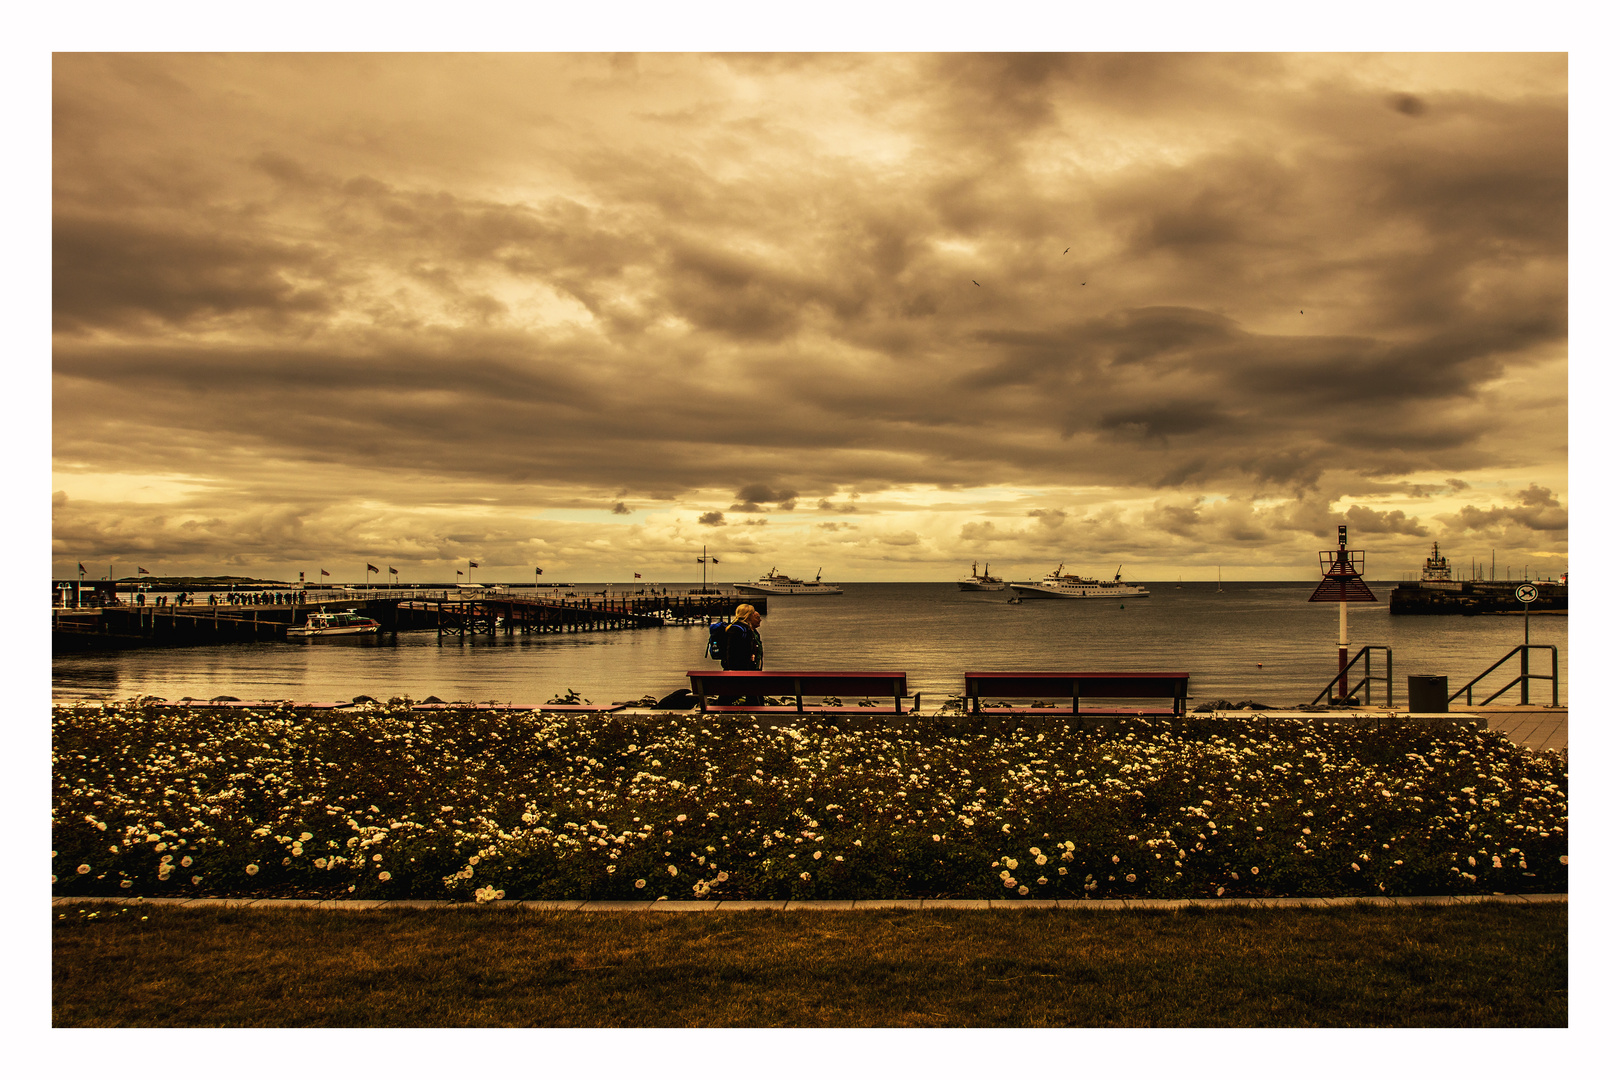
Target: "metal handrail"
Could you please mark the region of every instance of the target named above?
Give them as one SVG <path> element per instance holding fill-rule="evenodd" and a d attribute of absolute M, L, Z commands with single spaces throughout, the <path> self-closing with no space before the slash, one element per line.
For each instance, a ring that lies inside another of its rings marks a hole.
<path fill-rule="evenodd" d="M 1552 684 L 1552 705 L 1558 705 L 1558 653 L 1557 646 L 1522 644 L 1516 646 L 1490 667 L 1451 695 L 1448 699 L 1448 703 L 1466 694 L 1466 705 L 1474 705 L 1472 694 L 1474 686 L 1516 655 L 1520 658 L 1520 674 L 1479 704 L 1488 704 L 1516 685 L 1520 687 L 1520 705 L 1529 705 L 1529 685 L 1531 680 L 1549 680 Z M 1529 652 L 1533 648 L 1550 650 L 1552 670 L 1550 675 L 1531 674 L 1529 670 Z"/>
<path fill-rule="evenodd" d="M 1369 698 L 1373 682 L 1379 679 L 1371 673 L 1371 650 L 1382 650 L 1385 655 L 1385 675 L 1380 679 L 1386 683 L 1386 707 L 1393 707 L 1393 654 L 1389 646 L 1369 645 L 1363 647 L 1336 673 L 1326 686 L 1309 704 L 1315 705 L 1325 696 L 1329 697 L 1329 704 L 1343 704 L 1358 691 L 1366 686 Z M 1364 672 L 1362 679 L 1348 689 L 1344 696 L 1335 700 L 1332 695 L 1335 684 L 1353 668 L 1359 660 L 1363 662 Z"/>

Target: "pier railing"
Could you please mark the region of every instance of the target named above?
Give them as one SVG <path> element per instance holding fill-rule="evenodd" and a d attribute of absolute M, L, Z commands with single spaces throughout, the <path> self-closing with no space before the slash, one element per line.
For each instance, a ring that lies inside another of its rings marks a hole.
<path fill-rule="evenodd" d="M 1386 689 L 1386 707 L 1393 707 L 1393 668 L 1392 651 L 1389 647 L 1378 645 L 1368 645 L 1359 650 L 1333 677 L 1322 691 L 1312 700 L 1311 705 L 1316 705 L 1326 696 L 1329 704 L 1338 705 L 1347 704 L 1362 688 L 1366 688 L 1368 699 L 1372 694 L 1372 682 L 1384 681 Z M 1333 692 L 1340 679 L 1348 675 L 1359 661 L 1363 666 L 1363 677 L 1341 697 L 1335 698 Z M 1372 651 L 1381 651 L 1384 655 L 1384 676 L 1374 676 L 1372 666 Z"/>
<path fill-rule="evenodd" d="M 1546 680 L 1552 683 L 1552 705 L 1558 705 L 1558 652 L 1556 646 L 1522 644 L 1516 646 L 1494 664 L 1450 696 L 1448 701 L 1454 701 L 1460 696 L 1465 696 L 1467 705 L 1474 705 L 1473 697 L 1474 687 L 1513 657 L 1518 656 L 1520 660 L 1519 675 L 1478 704 L 1483 705 L 1488 704 L 1515 686 L 1520 688 L 1520 705 L 1528 705 L 1530 682 L 1534 680 Z M 1551 674 L 1531 674 L 1529 654 L 1531 649 L 1545 649 L 1551 653 Z"/>

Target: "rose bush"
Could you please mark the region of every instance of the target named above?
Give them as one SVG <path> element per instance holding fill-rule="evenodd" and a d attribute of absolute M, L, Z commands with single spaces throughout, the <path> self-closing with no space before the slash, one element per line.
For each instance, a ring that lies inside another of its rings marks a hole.
<path fill-rule="evenodd" d="M 894 727 L 870 719 L 421 711 L 381 704 L 312 713 L 271 706 L 233 710 L 116 703 L 53 708 L 53 872 L 62 895 L 252 895 L 479 899 L 626 898 L 1171 897 L 1567 892 L 1567 755 L 1529 752 L 1492 732 L 1395 724 L 1376 729 L 1325 722 L 1190 719 L 1081 723 L 1060 719 L 937 717 Z"/>

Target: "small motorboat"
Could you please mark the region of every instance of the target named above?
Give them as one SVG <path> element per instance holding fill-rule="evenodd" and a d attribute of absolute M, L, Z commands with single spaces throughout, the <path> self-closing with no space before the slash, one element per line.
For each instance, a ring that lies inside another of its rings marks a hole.
<path fill-rule="evenodd" d="M 327 636 L 375 633 L 380 630 L 380 623 L 351 609 L 343 612 L 312 612 L 304 625 L 288 627 L 287 635 L 301 637 Z"/>

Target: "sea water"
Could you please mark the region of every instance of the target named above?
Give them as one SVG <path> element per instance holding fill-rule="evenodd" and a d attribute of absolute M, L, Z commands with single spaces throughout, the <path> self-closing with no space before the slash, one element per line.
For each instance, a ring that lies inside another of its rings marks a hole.
<path fill-rule="evenodd" d="M 768 670 L 903 670 L 927 712 L 963 690 L 963 673 L 970 670 L 1075 671 L 1186 671 L 1192 704 L 1224 698 L 1287 708 L 1314 699 L 1337 671 L 1338 604 L 1308 602 L 1314 582 L 1225 582 L 1218 591 L 1215 583 L 1147 583 L 1151 596 L 1121 600 L 1032 599 L 1010 605 L 1011 592 L 964 593 L 953 583 L 849 583 L 842 596 L 771 596 L 761 630 Z M 68 654 L 52 658 L 52 692 L 56 701 L 144 696 L 312 701 L 400 697 L 538 704 L 573 690 L 597 704 L 662 696 L 687 684 L 686 671 L 719 667 L 702 656 L 708 633 L 703 625 L 555 634 L 439 636 L 436 631 Z M 1350 653 L 1365 645 L 1387 645 L 1394 653 L 1393 703 L 1404 708 L 1408 674 L 1446 675 L 1454 692 L 1524 641 L 1525 623 L 1519 616 L 1389 615 L 1386 602 L 1392 583 L 1371 583 L 1381 602 L 1349 605 Z M 1530 643 L 1558 648 L 1560 702 L 1568 702 L 1568 617 L 1540 615 L 1529 619 Z M 1518 673 L 1516 658 L 1482 684 L 1491 693 Z M 1533 683 L 1531 702 L 1551 702 L 1550 683 Z M 1532 672 L 1551 672 L 1545 650 L 1532 657 Z M 1385 701 L 1382 682 L 1375 684 L 1372 705 Z M 1372 673 L 1383 676 L 1383 653 L 1376 653 Z M 1518 703 L 1517 687 L 1497 702 Z M 581 595 L 602 586 L 579 585 Z"/>

